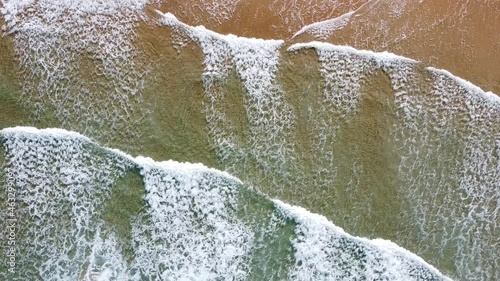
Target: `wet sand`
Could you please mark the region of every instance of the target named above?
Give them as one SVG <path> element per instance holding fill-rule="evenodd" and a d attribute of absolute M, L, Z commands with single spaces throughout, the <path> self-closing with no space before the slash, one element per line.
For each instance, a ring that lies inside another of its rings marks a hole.
<path fill-rule="evenodd" d="M 500 1 L 448 1 L 407 1 L 406 5 L 396 6 L 393 1 L 379 1 L 375 4 L 364 6 L 355 13 L 346 27 L 333 33 L 326 41 L 334 44 L 347 45 L 360 49 L 365 49 L 377 51 L 387 51 L 419 60 L 432 66 L 448 70 L 454 74 L 479 86 L 485 90 L 500 94 Z M 314 36 L 306 35 L 296 39 L 302 41 L 314 40 Z"/>
<path fill-rule="evenodd" d="M 340 137 L 331 141 L 331 149 L 338 157 L 339 180 L 336 185 L 321 190 L 311 183 L 306 191 L 292 184 L 278 197 L 288 202 L 303 206 L 315 212 L 326 215 L 335 223 L 358 235 L 388 238 L 399 242 L 397 229 L 404 229 L 401 236 L 413 233 L 411 221 L 401 220 L 397 189 L 399 185 L 396 178 L 398 157 L 390 154 L 393 144 L 387 142 L 395 115 L 393 106 L 394 94 L 385 75 L 379 70 L 363 83 L 361 91 L 367 97 L 360 105 L 358 114 L 351 123 L 342 125 Z M 462 21 L 454 17 L 459 9 L 450 2 L 432 5 L 429 1 L 402 9 L 399 17 L 387 18 L 387 1 L 376 5 L 365 5 L 344 29 L 333 34 L 327 41 L 337 44 L 348 44 L 361 49 L 386 50 L 421 60 L 434 66 L 444 68 L 486 89 L 491 89 L 498 93 L 499 43 L 494 25 L 484 26 L 494 14 L 496 8 L 486 5 L 499 2 L 488 2 L 482 6 L 473 6 Z M 134 154 L 142 154 L 158 159 L 174 159 L 178 161 L 201 162 L 212 167 L 223 168 L 208 137 L 207 119 L 203 111 L 207 102 L 202 76 L 204 67 L 202 49 L 192 40 L 179 50 L 171 43 L 176 34 L 170 27 L 139 23 L 134 46 L 143 54 L 137 58 L 139 65 L 149 65 L 150 69 L 142 95 L 144 110 L 150 113 L 141 128 L 143 135 L 138 146 L 128 147 L 129 139 L 121 139 L 110 145 Z M 170 6 L 147 6 L 148 12 L 152 16 L 156 7 L 164 12 L 170 11 L 184 21 L 191 24 L 201 24 L 222 33 L 288 40 L 286 44 L 314 39 L 308 34 L 290 41 L 291 36 L 305 24 L 339 15 L 350 10 L 347 7 L 308 18 L 314 12 L 312 8 L 300 16 L 281 17 L 292 7 L 272 10 L 270 1 L 239 2 L 228 19 L 213 21 L 211 14 L 200 9 L 201 5 L 190 5 L 172 1 Z M 323 79 L 319 74 L 318 59 L 315 53 L 309 50 L 297 55 L 286 52 L 286 45 L 281 51 L 281 63 L 277 80 L 286 92 L 286 101 L 297 114 L 297 125 L 293 128 L 296 150 L 306 159 L 301 159 L 305 174 L 313 171 L 317 163 L 313 153 L 312 142 L 315 131 L 310 128 L 308 105 L 313 108 L 322 106 L 323 86 L 318 86 Z M 2 101 L 0 115 L 7 122 L 0 121 L 0 128 L 19 124 L 23 118 L 14 114 L 23 110 L 16 109 L 16 82 L 16 64 L 13 58 L 12 36 L 0 38 L 1 56 L 10 63 L 2 64 L 1 74 L 7 77 L 14 90 L 0 92 L 0 98 L 10 98 L 6 102 Z M 232 73 L 222 87 L 228 94 L 222 103 L 229 117 L 240 125 L 237 138 L 244 139 L 248 134 L 244 97 L 245 91 L 237 74 Z M 361 164 L 358 188 L 354 195 L 342 190 L 351 180 L 355 163 Z M 275 197 L 274 185 L 262 186 L 263 191 Z M 421 256 L 434 262 L 434 252 L 430 250 Z M 89 82 L 95 77 L 93 72 L 82 71 Z M 404 244 L 409 250 L 418 251 L 416 244 Z M 440 269 L 455 271 L 454 265 L 443 265 Z M 250 175 L 262 175 L 263 171 L 244 171 Z M 340 202 L 339 208 L 332 208 L 333 201 Z M 296 2 L 306 8 L 306 1 Z M 50 127 L 61 127 L 56 121 Z M 338 121 L 334 115 L 331 125 Z M 40 123 L 33 123 L 38 127 L 45 127 Z M 316 88 L 309 91 L 308 84 Z M 372 209 L 362 209 L 369 204 Z M 406 38 L 400 37 L 404 30 Z M 482 13 L 485 9 L 492 13 Z"/>
<path fill-rule="evenodd" d="M 163 12 L 169 12 L 175 15 L 182 21 L 190 25 L 202 25 L 217 32 L 225 34 L 229 33 L 241 36 L 269 39 L 288 39 L 303 26 L 314 22 L 336 17 L 359 7 L 368 0 L 290 0 L 292 1 L 272 0 L 197 0 L 192 1 L 164 0 L 162 4 L 149 5 Z M 226 7 L 221 7 L 223 2 Z M 218 9 L 216 3 L 220 3 Z"/>
<path fill-rule="evenodd" d="M 305 42 L 319 39 L 306 33 L 291 41 L 291 37 L 305 25 L 334 18 L 359 8 L 354 14 L 346 27 L 331 34 L 325 41 L 335 44 L 352 46 L 356 48 L 377 51 L 388 51 L 400 55 L 416 59 L 435 67 L 444 69 L 489 91 L 500 93 L 500 24 L 500 0 L 486 1 L 415 1 L 361 1 L 347 0 L 331 1 L 326 0 L 308 1 L 274 1 L 270 0 L 250 1 L 226 1 L 231 4 L 231 9 L 213 9 L 211 13 L 200 7 L 204 5 L 213 6 L 213 1 L 196 0 L 187 2 L 181 1 L 167 1 L 160 5 L 151 5 L 151 8 L 173 13 L 182 21 L 191 25 L 203 25 L 210 29 L 223 34 L 232 33 L 240 36 L 270 39 L 282 39 L 291 42 Z"/>

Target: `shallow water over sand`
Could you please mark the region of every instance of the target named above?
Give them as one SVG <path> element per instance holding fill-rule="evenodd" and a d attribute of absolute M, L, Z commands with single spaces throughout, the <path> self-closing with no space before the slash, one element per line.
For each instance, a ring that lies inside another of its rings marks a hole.
<path fill-rule="evenodd" d="M 9 167 L 19 149 L 34 159 L 34 163 L 17 163 L 48 175 L 17 171 L 16 178 L 29 182 L 18 196 L 19 214 L 30 218 L 28 228 L 20 228 L 19 254 L 35 248 L 19 265 L 42 280 L 78 275 L 81 280 L 93 280 L 92 273 L 105 279 L 144 278 L 215 280 L 233 277 L 239 280 L 311 280 L 346 280 L 364 278 L 434 280 L 442 277 L 420 259 L 391 244 L 350 237 L 350 235 L 390 240 L 414 253 L 446 275 L 458 280 L 494 280 L 498 277 L 500 177 L 500 98 L 454 75 L 466 73 L 465 77 L 488 91 L 498 89 L 496 32 L 484 29 L 490 36 L 482 41 L 472 32 L 480 22 L 497 20 L 497 0 L 471 7 L 444 3 L 443 19 L 429 12 L 432 7 L 427 1 L 398 1 L 402 5 L 356 1 L 317 1 L 311 6 L 300 2 L 234 1 L 222 8 L 213 2 L 147 4 L 140 1 L 114 1 L 76 6 L 70 1 L 37 1 L 20 8 L 7 0 L 2 11 L 8 34 L 0 39 L 3 62 L 0 69 L 0 128 L 22 125 L 60 128 L 81 133 L 100 143 L 133 154 L 174 161 L 200 163 L 228 172 L 239 179 L 235 185 L 190 174 L 191 168 L 174 177 L 165 165 L 141 158 L 115 160 L 94 143 L 64 137 L 70 152 L 60 156 L 59 140 L 34 132 L 4 131 L 2 140 Z M 304 25 L 342 15 L 352 10 L 353 14 L 326 37 L 307 31 L 291 39 Z M 436 34 L 446 34 L 453 24 L 463 24 L 462 46 L 449 41 L 453 48 L 421 48 L 412 41 L 444 43 Z M 388 7 L 394 12 L 384 25 L 391 26 L 405 21 L 405 30 L 373 37 L 376 17 Z M 225 206 L 195 200 L 212 189 L 223 192 L 209 195 L 211 202 L 229 200 Z M 447 29 L 421 29 L 422 20 L 441 22 Z M 45 245 L 57 245 L 54 250 L 70 259 L 52 260 Z M 38 228 L 35 217 L 49 221 L 54 230 Z M 53 234 L 49 238 L 27 243 L 41 231 Z M 300 206 L 329 219 L 320 218 L 285 204 Z M 165 246 L 152 255 L 148 241 Z M 255 215 L 267 222 L 261 227 L 251 218 Z M 462 57 L 463 51 L 473 44 L 479 47 Z M 337 230 L 337 225 L 349 233 L 347 241 Z M 38 210 L 36 201 L 53 206 Z M 58 236 L 54 229 L 65 229 L 67 236 Z M 396 263 L 380 268 L 386 258 Z M 74 149 L 83 153 L 70 161 Z M 362 50 L 392 50 L 398 54 Z M 465 19 L 455 19 L 458 10 L 462 11 Z M 36 260 L 36 266 L 29 267 L 25 261 Z M 392 39 L 393 34 L 406 34 L 404 38 Z M 269 39 L 251 39 L 240 35 L 264 37 Z M 343 259 L 331 258 L 342 251 Z M 330 43 L 350 44 L 359 49 Z M 429 66 L 445 67 L 450 73 Z M 477 19 L 474 8 L 483 12 Z M 204 262 L 198 269 L 190 264 Z M 56 157 L 66 160 L 57 165 Z"/>

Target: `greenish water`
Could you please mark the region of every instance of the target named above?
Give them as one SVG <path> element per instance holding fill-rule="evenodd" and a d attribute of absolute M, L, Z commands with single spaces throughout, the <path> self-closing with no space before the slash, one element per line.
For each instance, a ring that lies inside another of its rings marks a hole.
<path fill-rule="evenodd" d="M 144 185 L 140 175 L 140 171 L 136 168 L 132 168 L 123 175 L 115 184 L 110 199 L 107 203 L 102 213 L 103 220 L 107 226 L 113 229 L 122 245 L 119 246 L 122 248 L 124 258 L 129 262 L 134 259 L 133 247 L 131 243 L 132 239 L 132 223 L 134 219 L 144 213 L 144 207 L 146 202 L 144 200 Z"/>
<path fill-rule="evenodd" d="M 0 130 L 1 137 L 18 187 L 16 218 L 25 222 L 17 228 L 17 242 L 16 269 L 23 269 L 14 273 L 7 271 L 0 272 L 0 276 L 9 280 L 38 280 L 103 278 L 107 280 L 148 280 L 160 278 L 177 279 L 187 276 L 196 280 L 232 279 L 241 280 L 308 280 L 313 276 L 315 280 L 348 279 L 362 277 L 368 279 L 448 280 L 437 271 L 415 256 L 392 244 L 385 244 L 351 236 L 327 221 L 324 217 L 312 214 L 303 209 L 268 199 L 228 174 L 197 164 L 173 162 L 156 162 L 147 158 L 133 158 L 116 150 L 107 149 L 77 134 L 62 130 L 38 130 L 31 128 L 21 128 Z M 391 262 L 402 264 L 386 267 Z M 6 265 L 7 257 L 3 256 L 1 260 Z"/>
<path fill-rule="evenodd" d="M 63 36 L 54 31 L 67 28 L 64 21 L 45 26 L 54 32 L 44 41 L 34 42 L 41 34 L 26 29 L 0 39 L 7 52 L 0 54 L 10 60 L 0 70 L 0 129 L 23 125 L 41 128 L 54 127 L 80 132 L 101 145 L 59 132 L 2 131 L 2 141 L 11 160 L 16 155 L 18 186 L 19 218 L 28 223 L 18 230 L 20 265 L 24 272 L 17 280 L 30 277 L 46 280 L 66 278 L 84 280 L 98 275 L 107 280 L 142 280 L 192 277 L 196 280 L 311 280 L 354 280 L 371 279 L 368 272 L 377 271 L 377 278 L 428 280 L 441 279 L 441 275 L 410 254 L 389 251 L 390 246 L 345 235 L 337 226 L 354 236 L 388 239 L 418 255 L 445 274 L 458 280 L 494 280 L 498 275 L 498 216 L 500 166 L 500 113 L 498 100 L 489 99 L 486 93 L 449 74 L 404 58 L 318 43 L 291 46 L 287 43 L 226 36 L 185 25 L 167 14 L 162 26 L 122 21 L 99 34 L 91 33 L 92 24 L 85 25 L 88 35 L 73 31 Z M 108 150 L 100 145 L 159 160 L 200 163 L 229 173 L 243 182 L 218 172 L 186 164 L 153 162 Z M 408 267 L 385 267 L 377 263 L 385 252 Z M 307 212 L 285 204 L 296 205 L 326 217 L 329 223 Z M 106 51 L 95 47 L 96 37 L 103 41 Z M 407 270 L 415 270 L 416 275 L 406 276 Z M 0 268 L 5 273 L 5 261 Z"/>

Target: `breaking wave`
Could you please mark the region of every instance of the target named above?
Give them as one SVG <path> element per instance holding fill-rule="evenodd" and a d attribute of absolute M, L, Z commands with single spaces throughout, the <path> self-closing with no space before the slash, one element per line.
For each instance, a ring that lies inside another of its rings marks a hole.
<path fill-rule="evenodd" d="M 23 223 L 18 226 L 18 265 L 24 269 L 16 275 L 0 274 L 6 280 L 248 280 L 449 280 L 417 256 L 386 240 L 370 240 L 349 235 L 323 217 L 256 193 L 235 177 L 199 164 L 179 163 L 174 161 L 156 162 L 149 158 L 140 157 L 134 158 L 119 151 L 103 147 L 79 134 L 58 129 L 38 129 L 24 127 L 0 130 L 0 137 L 5 150 L 4 176 L 7 181 L 14 180 L 18 197 L 16 212 L 18 221 Z M 142 190 L 137 198 L 131 197 L 114 205 L 113 212 L 125 212 L 125 228 L 112 223 L 107 212 L 109 205 L 130 187 L 131 181 L 119 184 L 120 179 L 131 173 L 138 173 Z M 126 207 L 139 199 L 141 207 L 132 211 Z M 4 188 L 0 196 L 7 196 Z"/>

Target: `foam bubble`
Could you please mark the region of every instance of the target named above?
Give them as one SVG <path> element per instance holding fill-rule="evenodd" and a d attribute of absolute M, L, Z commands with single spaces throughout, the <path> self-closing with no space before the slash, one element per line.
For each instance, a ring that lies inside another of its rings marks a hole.
<path fill-rule="evenodd" d="M 147 202 L 149 206 L 147 222 L 136 223 L 133 232 L 134 240 L 137 245 L 136 267 L 140 268 L 144 275 L 154 279 L 156 275 L 167 280 L 207 280 L 224 279 L 245 280 L 247 269 L 247 258 L 252 248 L 253 235 L 247 227 L 231 216 L 231 208 L 235 208 L 235 187 L 240 183 L 223 173 L 209 169 L 200 164 L 195 165 L 187 163 L 182 164 L 171 161 L 156 163 L 150 159 L 138 158 L 145 184 Z M 150 238 L 145 240 L 146 232 Z"/>

